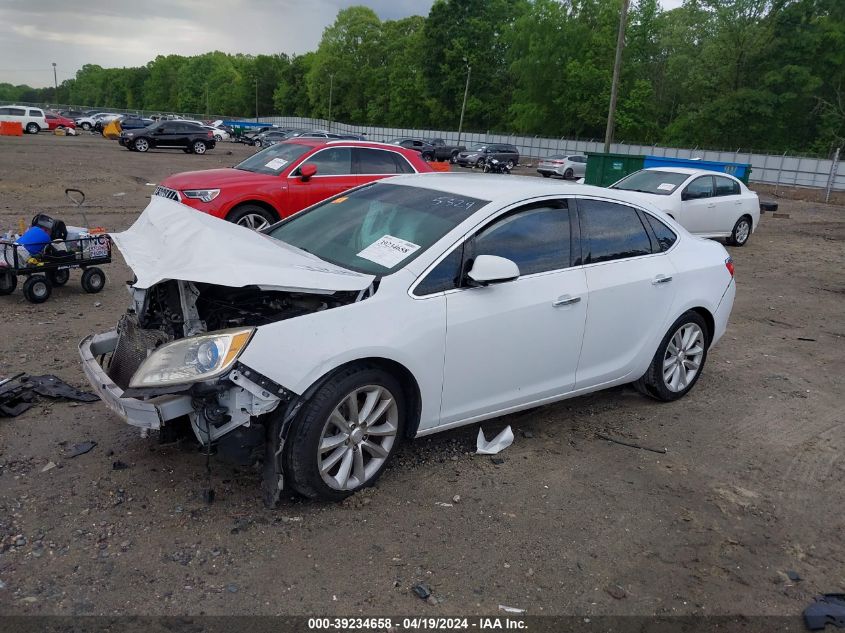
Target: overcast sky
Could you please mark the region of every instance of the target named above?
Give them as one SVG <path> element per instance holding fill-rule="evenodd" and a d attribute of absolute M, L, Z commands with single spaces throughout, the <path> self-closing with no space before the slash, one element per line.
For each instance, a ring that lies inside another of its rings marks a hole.
<path fill-rule="evenodd" d="M 0 83 L 25 84 L 41 87 L 53 84 L 52 62 L 57 62 L 58 83 L 73 76 L 83 64 L 90 63 L 111 67 L 143 65 L 160 54 L 190 55 L 216 50 L 232 53 L 303 53 L 316 48 L 325 27 L 333 22 L 338 11 L 351 5 L 364 4 L 374 9 L 383 21 L 416 14 L 427 15 L 433 0 L 232 0 L 216 3 L 203 0 L 87 0 L 83 2 L 63 0 L 0 0 Z M 681 5 L 682 0 L 660 0 L 666 9 Z"/>

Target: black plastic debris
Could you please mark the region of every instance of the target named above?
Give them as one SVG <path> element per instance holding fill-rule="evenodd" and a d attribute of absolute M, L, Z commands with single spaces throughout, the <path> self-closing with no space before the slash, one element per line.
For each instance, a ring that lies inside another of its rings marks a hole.
<path fill-rule="evenodd" d="M 426 600 L 431 594 L 431 589 L 425 582 L 420 582 L 412 586 L 412 591 L 421 599 Z"/>
<path fill-rule="evenodd" d="M 35 394 L 55 399 L 63 399 L 86 403 L 95 402 L 99 400 L 98 396 L 92 393 L 81 391 L 69 385 L 53 375 L 28 376 L 22 372 L 4 380 L 0 380 L 0 416 L 11 417 L 16 417 L 35 405 Z"/>
<path fill-rule="evenodd" d="M 803 614 L 805 623 L 808 629 L 812 631 L 823 630 L 829 623 L 840 628 L 845 628 L 845 594 L 825 594 L 815 598 L 815 602 L 805 609 Z"/>
<path fill-rule="evenodd" d="M 87 441 L 75 444 L 74 444 L 70 451 L 65 455 L 69 458 L 73 458 L 87 453 L 91 451 L 98 443 L 94 441 Z"/>
<path fill-rule="evenodd" d="M 113 462 L 112 466 L 113 470 L 121 470 L 128 469 L 129 465 L 122 461 L 118 460 Z"/>
<path fill-rule="evenodd" d="M 788 570 L 786 573 L 788 578 L 792 581 L 797 582 L 802 580 L 802 578 L 799 573 L 793 570 Z"/>

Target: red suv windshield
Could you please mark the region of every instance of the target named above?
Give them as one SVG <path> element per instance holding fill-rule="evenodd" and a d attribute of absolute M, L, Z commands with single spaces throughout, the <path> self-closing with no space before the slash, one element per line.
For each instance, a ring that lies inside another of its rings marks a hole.
<path fill-rule="evenodd" d="M 235 168 L 240 170 L 269 175 L 277 175 L 293 162 L 313 147 L 294 143 L 279 143 L 269 147 L 238 164 Z"/>

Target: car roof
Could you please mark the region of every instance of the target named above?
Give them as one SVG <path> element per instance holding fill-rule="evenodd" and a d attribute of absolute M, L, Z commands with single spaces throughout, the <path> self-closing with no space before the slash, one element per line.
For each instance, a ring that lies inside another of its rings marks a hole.
<path fill-rule="evenodd" d="M 657 167 L 653 167 L 645 168 L 644 171 L 658 171 L 690 175 L 712 175 L 731 176 L 725 173 L 712 170 L 680 167 L 659 166 Z"/>
<path fill-rule="evenodd" d="M 530 176 L 504 176 L 492 174 L 435 173 L 430 173 L 398 176 L 379 181 L 385 183 L 426 188 L 452 194 L 493 201 L 504 205 L 535 197 L 554 195 L 565 195 L 594 196 L 642 205 L 642 200 L 629 192 L 582 184 L 543 179 Z"/>
<path fill-rule="evenodd" d="M 316 147 L 340 145 L 346 146 L 363 147 L 367 147 L 381 149 L 387 149 L 393 151 L 400 151 L 406 149 L 399 146 L 387 143 L 382 143 L 371 141 L 364 141 L 352 139 L 318 138 L 308 137 L 294 137 L 283 142 L 288 143 L 306 145 Z"/>

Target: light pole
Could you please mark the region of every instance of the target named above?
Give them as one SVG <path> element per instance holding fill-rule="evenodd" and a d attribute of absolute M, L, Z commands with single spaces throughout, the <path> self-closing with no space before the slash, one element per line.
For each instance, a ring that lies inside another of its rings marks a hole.
<path fill-rule="evenodd" d="M 258 78 L 256 75 L 255 82 L 255 114 L 256 122 L 258 122 Z"/>
<path fill-rule="evenodd" d="M 332 112 L 333 90 L 333 78 L 334 74 L 332 73 L 330 76 L 330 93 L 329 97 L 328 118 L 328 123 L 329 131 L 331 126 L 332 116 Z"/>
<path fill-rule="evenodd" d="M 54 73 L 54 83 L 55 89 L 54 98 L 56 102 L 56 105 L 58 105 L 58 96 L 57 73 L 57 66 L 56 62 L 52 62 L 53 69 Z"/>
<path fill-rule="evenodd" d="M 467 65 L 467 75 L 460 117 L 458 134 L 457 143 L 458 147 L 460 145 L 463 121 L 464 117 L 465 109 L 468 93 L 468 89 L 470 81 L 471 67 L 468 62 L 467 58 L 463 58 L 463 60 Z"/>
<path fill-rule="evenodd" d="M 207 119 L 209 115 L 209 87 L 208 83 L 206 83 L 205 88 L 205 113 Z"/>
<path fill-rule="evenodd" d="M 604 153 L 609 152 L 614 130 L 616 105 L 617 105 L 618 89 L 624 44 L 626 20 L 629 4 L 629 0 L 623 0 L 620 18 L 614 66 L 612 80 L 610 101 L 605 138 Z"/>

